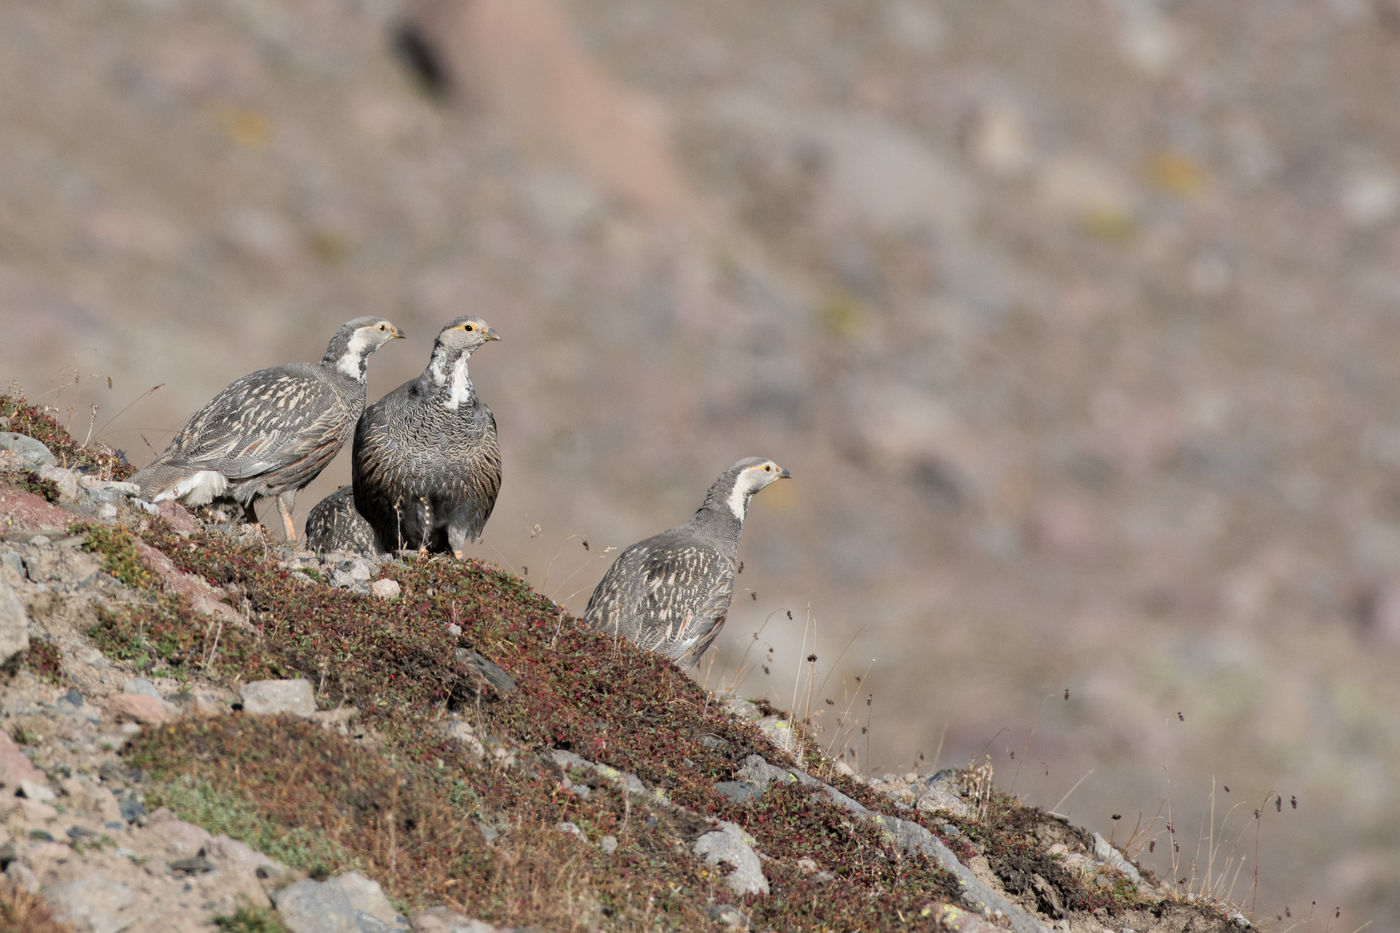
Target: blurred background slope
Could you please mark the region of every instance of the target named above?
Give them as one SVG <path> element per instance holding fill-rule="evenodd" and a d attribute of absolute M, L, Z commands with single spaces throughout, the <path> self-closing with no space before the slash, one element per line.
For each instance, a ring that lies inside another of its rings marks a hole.
<path fill-rule="evenodd" d="M 420 371 L 438 326 L 460 313 L 481 313 L 504 337 L 472 359 L 473 378 L 500 421 L 506 482 L 478 556 L 511 567 L 577 612 L 617 547 L 687 518 L 713 476 L 740 455 L 770 455 L 795 473 L 758 500 L 744 537 L 745 589 L 702 677 L 817 713 L 824 739 L 864 771 L 925 771 L 991 755 L 1000 784 L 1116 839 L 1168 813 L 1129 847 L 1163 874 L 1250 900 L 1259 807 L 1259 916 L 1290 912 L 1318 929 L 1400 928 L 1400 715 L 1400 169 L 1400 6 L 1381 0 L 1241 4 L 1091 0 L 1043 4 L 913 0 L 657 4 L 644 0 L 192 2 L 52 0 L 0 6 L 0 378 L 60 410 L 74 436 L 105 441 L 143 465 L 197 406 L 238 375 L 277 362 L 318 358 L 337 323 L 362 313 L 386 313 L 409 334 L 370 362 L 372 399 Z M 344 454 L 300 500 L 297 516 L 350 475 Z"/>

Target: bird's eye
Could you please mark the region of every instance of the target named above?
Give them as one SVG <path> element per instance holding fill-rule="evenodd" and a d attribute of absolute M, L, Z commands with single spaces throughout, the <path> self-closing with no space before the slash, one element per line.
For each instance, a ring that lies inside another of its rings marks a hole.
<path fill-rule="evenodd" d="M 381 331 L 385 331 L 387 329 L 385 324 L 381 323 L 382 324 L 378 325 L 377 329 Z"/>
<path fill-rule="evenodd" d="M 469 332 L 475 329 L 472 324 L 466 324 L 463 329 Z"/>
<path fill-rule="evenodd" d="M 763 468 L 765 472 L 771 472 L 772 468 L 772 464 L 765 464 Z"/>

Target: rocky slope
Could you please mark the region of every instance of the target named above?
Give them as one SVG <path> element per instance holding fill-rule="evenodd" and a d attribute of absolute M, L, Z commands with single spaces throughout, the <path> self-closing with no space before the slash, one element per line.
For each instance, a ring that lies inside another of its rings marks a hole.
<path fill-rule="evenodd" d="M 1082 0 L 1012 5 L 973 0 L 691 0 L 359 0 L 342 3 L 54 0 L 0 4 L 0 379 L 58 407 L 67 426 L 145 462 L 193 408 L 241 372 L 319 353 L 335 324 L 358 313 L 387 313 L 410 334 L 370 365 L 373 396 L 421 370 L 435 328 L 465 310 L 486 316 L 505 339 L 472 373 L 501 422 L 506 483 L 478 556 L 508 566 L 557 603 L 577 611 L 608 562 L 605 552 L 685 518 L 709 478 L 741 454 L 772 455 L 797 475 L 757 508 L 745 536 L 746 596 L 717 647 L 707 681 L 810 710 L 826 746 L 873 772 L 965 764 L 986 754 L 1016 793 L 1135 848 L 1164 877 L 1176 874 L 1170 852 L 1216 852 L 1208 885 L 1255 877 L 1254 810 L 1261 808 L 1259 912 L 1336 928 L 1400 927 L 1400 799 L 1386 790 L 1400 767 L 1400 534 L 1400 381 L 1394 377 L 1400 236 L 1400 34 L 1394 0 L 1232 4 L 1201 0 Z M 300 505 L 348 480 L 343 458 Z"/>
<path fill-rule="evenodd" d="M 20 401 L 0 396 L 8 432 L 0 436 L 0 647 L 8 659 L 0 686 L 0 913 L 16 931 L 228 930 L 483 931 L 494 929 L 840 929 L 1225 931 L 1249 926 L 1235 910 L 1145 879 L 1107 841 L 994 790 L 992 769 L 869 780 L 825 754 L 785 712 L 707 693 L 669 663 L 594 633 L 510 574 L 468 562 L 308 554 L 268 541 L 261 529 L 213 527 L 170 505 L 158 510 L 134 500 L 113 457 L 75 447 L 51 419 Z"/>

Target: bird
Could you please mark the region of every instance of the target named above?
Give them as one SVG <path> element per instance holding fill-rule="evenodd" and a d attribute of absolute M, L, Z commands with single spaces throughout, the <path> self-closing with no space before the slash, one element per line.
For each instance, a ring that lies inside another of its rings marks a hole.
<path fill-rule="evenodd" d="M 355 507 L 353 497 L 353 485 L 347 484 L 341 486 L 318 502 L 309 512 L 305 524 L 304 532 L 307 548 L 318 551 L 341 550 L 362 553 L 372 553 L 376 551 L 373 528 Z"/>
<path fill-rule="evenodd" d="M 618 555 L 591 595 L 584 614 L 585 622 L 615 636 L 624 636 L 642 648 L 672 658 L 680 665 L 697 664 L 724 624 L 733 595 L 740 535 L 751 496 L 779 479 L 791 478 L 790 472 L 772 460 L 755 456 L 737 461 L 714 481 L 691 521 L 630 545 Z"/>
<path fill-rule="evenodd" d="M 266 496 L 276 499 L 288 541 L 298 540 L 291 516 L 296 493 L 320 474 L 349 438 L 366 402 L 365 374 L 368 357 L 387 342 L 404 336 L 396 325 L 383 317 L 365 316 L 343 323 L 331 338 L 323 357 L 318 363 L 289 363 L 244 375 L 220 391 L 189 419 L 157 458 L 130 479 L 141 488 L 141 497 L 153 502 L 175 499 L 192 506 L 207 504 L 217 498 L 233 498 L 243 507 L 246 521 L 257 523 L 255 501 Z"/>
<path fill-rule="evenodd" d="M 483 319 L 464 315 L 449 322 L 438 335 L 425 370 L 367 407 L 357 423 L 352 450 L 352 475 L 355 505 L 373 528 L 379 548 L 384 551 L 451 552 L 460 559 L 467 540 L 477 540 L 494 507 L 502 479 L 502 464 L 494 413 L 479 399 L 468 372 L 468 359 L 479 346 L 501 338 Z"/>

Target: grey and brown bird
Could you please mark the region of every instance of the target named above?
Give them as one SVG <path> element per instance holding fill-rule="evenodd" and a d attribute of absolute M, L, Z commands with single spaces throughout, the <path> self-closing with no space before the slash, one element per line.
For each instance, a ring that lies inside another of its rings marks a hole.
<path fill-rule="evenodd" d="M 340 550 L 361 553 L 372 553 L 376 551 L 373 529 L 355 507 L 352 485 L 347 484 L 341 486 L 318 502 L 308 513 L 304 528 L 305 542 L 308 548 L 318 551 Z"/>
<path fill-rule="evenodd" d="M 290 363 L 253 372 L 231 383 L 194 414 L 153 462 L 130 479 L 141 487 L 143 497 L 157 502 L 173 498 L 191 505 L 204 505 L 218 498 L 233 498 L 244 508 L 246 520 L 256 522 L 255 501 L 266 496 L 276 499 L 288 540 L 297 540 L 291 514 L 297 492 L 317 477 L 350 437 L 366 402 L 365 374 L 368 357 L 389 340 L 404 336 L 391 321 L 369 315 L 349 321 L 338 328 L 319 363 Z"/>
<path fill-rule="evenodd" d="M 726 619 L 733 595 L 741 530 L 751 496 L 777 480 L 790 477 L 789 471 L 771 460 L 757 457 L 739 460 L 715 480 L 691 521 L 631 545 L 617 557 L 593 592 L 583 616 L 591 625 L 616 636 L 624 636 L 644 649 L 663 654 L 682 664 L 694 664 L 713 643 Z"/>
<path fill-rule="evenodd" d="M 466 541 L 478 538 L 492 511 L 501 485 L 502 465 L 494 414 L 479 398 L 468 373 L 468 357 L 484 343 L 500 339 L 495 330 L 479 318 L 463 316 L 449 322 L 437 336 L 426 370 L 367 407 L 357 424 L 352 451 L 352 474 L 355 506 L 373 527 L 380 549 L 391 552 L 408 549 L 436 552 L 450 550 L 460 558 Z"/>

